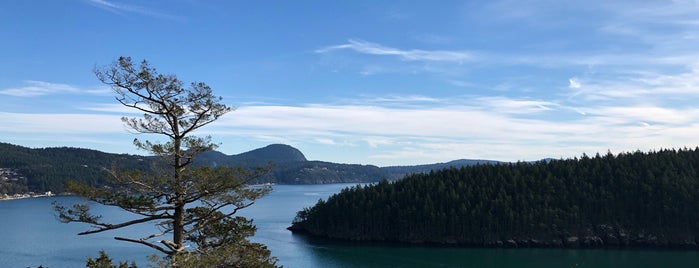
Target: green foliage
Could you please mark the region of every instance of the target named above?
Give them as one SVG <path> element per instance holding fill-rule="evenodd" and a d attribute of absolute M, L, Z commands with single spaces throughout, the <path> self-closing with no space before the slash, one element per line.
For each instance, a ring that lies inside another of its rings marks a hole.
<path fill-rule="evenodd" d="M 110 258 L 105 251 L 101 250 L 99 253 L 99 257 L 94 259 L 92 258 L 87 259 L 86 267 L 89 268 L 138 268 L 134 261 L 130 265 L 126 262 L 121 262 L 120 261 L 118 265 L 114 265 L 111 258 Z"/>
<path fill-rule="evenodd" d="M 114 187 L 105 178 L 111 170 L 128 170 L 146 173 L 153 173 L 152 169 L 157 162 L 157 157 L 105 153 L 92 150 L 62 147 L 58 148 L 32 149 L 0 142 L 0 168 L 8 168 L 16 171 L 23 179 L 15 181 L 0 181 L 0 194 L 24 193 L 31 191 L 42 193 L 49 190 L 58 193 L 65 191 L 67 180 L 96 187 Z M 477 160 L 458 160 L 446 163 L 413 166 L 379 167 L 368 165 L 341 164 L 318 161 L 308 161 L 302 153 L 291 146 L 276 144 L 236 155 L 227 155 L 214 151 L 207 151 L 197 155 L 193 160 L 192 166 L 204 166 L 243 167 L 251 169 L 274 162 L 272 169 L 252 182 L 257 183 L 304 184 L 329 183 L 353 183 L 376 182 L 383 178 L 394 180 L 412 173 L 426 173 L 432 170 L 452 166 L 466 166 L 481 163 L 493 163 L 493 161 Z"/>
<path fill-rule="evenodd" d="M 264 246 L 246 240 L 256 232 L 251 220 L 233 215 L 240 210 L 253 204 L 255 200 L 268 193 L 270 189 L 247 187 L 248 183 L 268 170 L 261 168 L 254 170 L 244 168 L 191 166 L 197 154 L 217 148 L 209 137 L 198 137 L 191 134 L 214 121 L 232 109 L 220 102 L 221 98 L 213 95 L 211 89 L 205 83 L 195 82 L 186 88 L 174 75 L 160 75 L 145 61 L 134 65 L 129 57 L 121 57 L 111 65 L 94 71 L 101 81 L 111 86 L 121 104 L 144 113 L 142 118 L 121 118 L 125 125 L 138 133 L 155 134 L 163 136 L 168 140 L 162 144 L 136 138 L 133 145 L 154 155 L 149 171 L 136 170 L 124 171 L 115 167 L 105 172 L 109 175 L 102 187 L 78 182 L 67 183 L 70 191 L 87 199 L 104 205 L 117 207 L 134 214 L 137 218 L 116 223 L 106 222 L 98 215 L 93 215 L 88 204 L 54 205 L 61 221 L 89 223 L 94 229 L 79 233 L 83 235 L 108 231 L 143 223 L 155 224 L 162 232 L 136 237 L 115 237 L 116 240 L 131 242 L 147 246 L 165 255 L 158 263 L 166 267 L 208 267 L 194 264 L 201 260 L 234 264 L 259 261 L 260 267 L 274 267 L 276 260 Z M 106 256 L 91 261 L 95 265 L 108 265 L 112 262 Z"/>
<path fill-rule="evenodd" d="M 175 262 L 182 267 L 200 267 L 223 268 L 233 267 L 260 268 L 271 268 L 276 267 L 277 258 L 269 256 L 269 251 L 264 245 L 257 243 L 253 243 L 247 240 L 241 240 L 235 243 L 231 243 L 220 247 L 206 249 L 181 255 L 175 256 L 171 262 Z"/>
<path fill-rule="evenodd" d="M 59 148 L 52 148 L 32 149 L 0 142 L 0 168 L 13 170 L 23 179 L 13 184 L 0 182 L 0 194 L 25 193 L 29 191 L 42 193 L 48 191 L 63 192 L 67 181 L 72 180 L 92 186 L 105 185 L 105 171 L 113 167 L 124 170 L 137 170 L 146 171 L 150 169 L 150 162 L 151 158 L 133 155 L 105 153 L 93 150 L 63 147 Z"/>
<path fill-rule="evenodd" d="M 490 164 L 440 170 L 425 174 L 415 174 L 393 183 L 385 181 L 375 184 L 348 188 L 324 201 L 298 212 L 291 229 L 326 237 L 352 240 L 475 245 L 496 245 L 497 241 L 555 241 L 548 244 L 555 245 L 569 237 L 598 237 L 607 244 L 641 246 L 645 243 L 655 243 L 660 246 L 680 245 L 695 247 L 699 229 L 699 158 L 699 149 L 665 150 L 645 154 L 640 152 L 590 157 L 584 155 L 581 159 L 542 161 L 534 163 Z"/>

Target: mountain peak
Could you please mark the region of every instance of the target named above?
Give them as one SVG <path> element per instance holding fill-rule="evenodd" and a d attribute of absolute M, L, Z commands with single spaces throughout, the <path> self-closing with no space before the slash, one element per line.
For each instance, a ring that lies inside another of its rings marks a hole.
<path fill-rule="evenodd" d="M 260 161 L 286 162 L 290 162 L 307 161 L 307 160 L 303 153 L 299 150 L 289 145 L 281 144 L 273 144 L 257 149 L 236 155 L 237 158 L 252 159 Z"/>

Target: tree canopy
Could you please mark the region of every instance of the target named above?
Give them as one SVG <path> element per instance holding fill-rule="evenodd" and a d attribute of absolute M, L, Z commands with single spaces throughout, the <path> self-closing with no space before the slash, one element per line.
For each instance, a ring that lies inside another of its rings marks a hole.
<path fill-rule="evenodd" d="M 386 181 L 374 184 L 352 187 L 299 212 L 290 229 L 314 235 L 347 240 L 400 242 L 484 246 L 532 246 L 571 247 L 622 246 L 683 247 L 696 248 L 699 235 L 699 166 L 699 148 L 693 149 L 668 150 L 646 153 L 641 152 L 587 156 L 573 159 L 499 164 L 485 164 L 460 168 L 449 168 L 424 174 L 415 174 L 393 183 Z"/>
<path fill-rule="evenodd" d="M 106 187 L 96 187 L 76 182 L 68 183 L 70 191 L 102 205 L 115 206 L 136 215 L 136 219 L 116 223 L 106 222 L 98 215 L 92 214 L 88 203 L 66 206 L 55 204 L 60 219 L 65 222 L 81 222 L 90 224 L 93 228 L 80 234 L 92 234 L 144 223 L 155 224 L 161 232 L 135 237 L 115 237 L 115 239 L 145 245 L 165 255 L 167 266 L 182 267 L 216 258 L 216 266 L 238 266 L 244 263 L 254 263 L 258 267 L 274 267 L 276 262 L 264 245 L 246 240 L 256 231 L 252 221 L 235 215 L 240 210 L 253 204 L 255 200 L 268 192 L 268 188 L 248 188 L 246 183 L 262 174 L 264 169 L 251 170 L 243 168 L 191 166 L 193 159 L 200 153 L 217 148 L 209 136 L 202 137 L 193 135 L 195 131 L 215 121 L 233 109 L 220 102 L 221 98 L 213 95 L 211 88 L 202 82 L 193 82 L 186 87 L 175 75 L 160 74 L 145 60 L 135 65 L 129 57 L 121 57 L 110 65 L 94 69 L 98 79 L 111 87 L 116 94 L 116 100 L 124 106 L 142 112 L 142 117 L 122 117 L 123 124 L 137 133 L 166 137 L 166 141 L 162 143 L 134 138 L 134 145 L 159 158 L 152 166 L 152 172 L 125 171 L 114 168 L 108 172 Z"/>

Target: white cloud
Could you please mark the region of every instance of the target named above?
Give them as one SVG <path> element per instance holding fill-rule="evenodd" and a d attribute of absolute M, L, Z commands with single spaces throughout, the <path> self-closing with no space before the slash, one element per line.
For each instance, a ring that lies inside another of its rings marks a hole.
<path fill-rule="evenodd" d="M 51 133 L 56 135 L 63 134 L 89 134 L 112 133 L 119 132 L 124 134 L 124 127 L 122 126 L 120 116 L 112 115 L 82 114 L 40 114 L 0 112 L 0 122 L 4 122 L 0 126 L 0 133 L 23 133 L 30 135 L 33 133 Z"/>
<path fill-rule="evenodd" d="M 403 60 L 410 61 L 426 61 L 449 62 L 455 62 L 460 63 L 471 60 L 475 57 L 471 53 L 463 51 L 429 50 L 422 50 L 416 49 L 408 50 L 404 50 L 388 47 L 382 45 L 361 40 L 350 39 L 347 44 L 331 46 L 316 50 L 317 53 L 328 53 L 336 50 L 349 49 L 364 54 L 390 56 L 396 56 Z"/>
<path fill-rule="evenodd" d="M 669 124 L 678 125 L 690 123 L 697 119 L 697 113 L 699 110 L 693 109 L 682 109 L 651 106 L 634 106 L 628 107 L 621 106 L 617 107 L 592 107 L 585 111 L 585 113 L 591 116 L 596 116 L 608 119 L 614 119 L 621 124 L 629 123 L 630 124 L 634 124 L 637 122 L 650 122 L 660 124 Z"/>
<path fill-rule="evenodd" d="M 623 73 L 591 75 L 595 79 L 589 79 L 584 86 L 577 88 L 573 88 L 579 81 L 575 78 L 571 78 L 569 87 L 576 89 L 570 95 L 573 97 L 580 97 L 589 101 L 595 101 L 616 102 L 622 104 L 640 102 L 644 102 L 657 103 L 657 105 L 668 105 L 669 102 L 673 102 L 684 99 L 693 99 L 699 97 L 699 68 L 695 67 L 698 62 L 691 62 L 687 69 L 678 72 L 662 71 L 627 70 Z"/>
<path fill-rule="evenodd" d="M 0 89 L 0 94 L 18 97 L 35 97 L 47 95 L 66 94 L 82 94 L 103 95 L 109 92 L 109 89 L 104 88 L 90 89 L 82 89 L 72 85 L 39 81 L 29 80 L 25 82 L 25 86 L 13 88 Z"/>
<path fill-rule="evenodd" d="M 115 1 L 99 0 L 88 0 L 89 3 L 95 6 L 109 11 L 115 13 L 119 14 L 123 12 L 128 13 L 132 13 L 151 17 L 164 19 L 175 20 L 182 20 L 182 17 L 172 15 L 159 11 L 153 9 L 140 6 L 122 4 Z"/>
<path fill-rule="evenodd" d="M 332 139 L 328 138 L 317 138 L 316 141 L 317 142 L 321 144 L 328 145 L 334 145 L 338 144 Z"/>
<path fill-rule="evenodd" d="M 441 159 L 445 161 L 453 157 L 490 158 L 504 160 L 533 159 L 563 155 L 571 157 L 583 152 L 603 152 L 610 148 L 624 150 L 663 148 L 672 145 L 690 145 L 694 141 L 683 134 L 684 140 L 657 134 L 699 122 L 691 115 L 699 115 L 699 109 L 677 110 L 669 108 L 634 106 L 620 108 L 601 106 L 583 110 L 588 116 L 579 115 L 568 120 L 554 121 L 547 118 L 562 112 L 553 102 L 510 100 L 503 98 L 484 101 L 486 106 L 469 106 L 394 108 L 370 106 L 269 106 L 243 107 L 236 112 L 226 116 L 216 128 L 216 133 L 223 135 L 237 135 L 242 128 L 245 136 L 254 133 L 276 133 L 295 143 L 301 143 L 305 140 L 339 139 L 349 141 L 354 144 L 363 141 L 370 148 L 381 148 L 371 157 L 378 159 L 406 159 L 405 155 L 410 154 L 417 159 Z M 486 107 L 498 107 L 498 104 L 506 110 L 482 109 Z M 645 127 L 638 122 L 653 122 L 653 126 Z M 670 139 L 673 143 L 663 143 Z"/>
<path fill-rule="evenodd" d="M 115 113 L 123 115 L 132 114 L 138 114 L 140 115 L 144 113 L 140 111 L 132 108 L 130 108 L 118 103 L 116 104 L 94 104 L 80 108 L 85 111 L 91 111 L 100 112 Z"/>
<path fill-rule="evenodd" d="M 574 77 L 567 80 L 569 81 L 569 85 L 568 87 L 572 89 L 577 89 L 581 88 L 581 84 L 578 79 L 579 78 Z"/>
<path fill-rule="evenodd" d="M 512 99 L 504 97 L 462 98 L 460 105 L 458 99 L 447 100 L 425 97 L 431 101 L 417 105 L 306 105 L 300 106 L 266 105 L 243 106 L 200 131 L 199 135 L 211 135 L 226 146 L 239 142 L 247 147 L 251 144 L 284 143 L 297 146 L 322 147 L 331 152 L 341 151 L 320 160 L 350 163 L 361 162 L 382 165 L 431 163 L 463 158 L 493 159 L 506 161 L 535 160 L 546 157 L 573 157 L 585 152 L 589 154 L 611 150 L 617 152 L 675 147 L 694 146 L 699 132 L 699 108 L 677 108 L 648 105 L 608 106 L 599 104 L 583 107 L 570 108 L 554 102 L 534 99 Z M 42 114 L 0 113 L 0 134 L 22 139 L 37 139 L 34 135 L 50 133 L 53 139 L 62 140 L 79 135 L 87 140 L 113 135 L 121 135 L 122 144 L 115 147 L 131 149 L 132 136 L 126 131 L 119 118 L 121 114 Z M 115 106 L 95 106 L 91 110 L 118 112 Z M 391 101 L 424 99 L 418 96 L 392 97 Z M 550 119 L 563 115 L 568 116 L 562 120 Z M 229 149 L 226 153 L 240 153 Z M 364 155 L 360 159 L 356 152 Z M 304 151 L 311 155 L 314 151 Z"/>
<path fill-rule="evenodd" d="M 381 146 L 393 145 L 397 143 L 398 142 L 394 139 L 388 137 L 378 136 L 371 136 L 369 137 L 365 137 L 364 140 L 368 145 L 369 147 L 373 148 L 377 148 Z"/>
<path fill-rule="evenodd" d="M 475 101 L 481 104 L 483 109 L 499 113 L 514 114 L 527 114 L 544 112 L 553 110 L 560 106 L 559 104 L 550 101 L 532 100 L 525 100 L 513 99 L 502 97 L 480 97 L 475 99 Z"/>
<path fill-rule="evenodd" d="M 446 104 L 448 100 L 440 99 L 423 95 L 412 94 L 406 95 L 391 94 L 391 95 L 374 96 L 366 95 L 359 98 L 347 99 L 343 100 L 345 105 L 360 105 L 369 106 L 392 107 L 412 107 L 426 105 L 435 105 Z"/>

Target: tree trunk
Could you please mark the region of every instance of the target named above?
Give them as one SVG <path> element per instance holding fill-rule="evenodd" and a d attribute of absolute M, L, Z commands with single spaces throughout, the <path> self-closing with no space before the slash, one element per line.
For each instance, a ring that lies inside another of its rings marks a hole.
<path fill-rule="evenodd" d="M 183 252 L 184 248 L 184 234 L 185 202 L 183 199 L 186 194 L 185 188 L 182 184 L 182 171 L 184 167 L 182 165 L 182 155 L 181 144 L 182 138 L 179 132 L 179 123 L 176 117 L 171 123 L 171 127 L 174 134 L 173 142 L 174 148 L 174 173 L 175 197 L 174 204 L 175 206 L 173 222 L 173 243 L 177 246 L 176 253 Z"/>
<path fill-rule="evenodd" d="M 174 210 L 173 229 L 173 240 L 174 244 L 178 247 L 175 254 L 181 252 L 184 248 L 184 209 L 184 204 L 178 204 Z"/>

